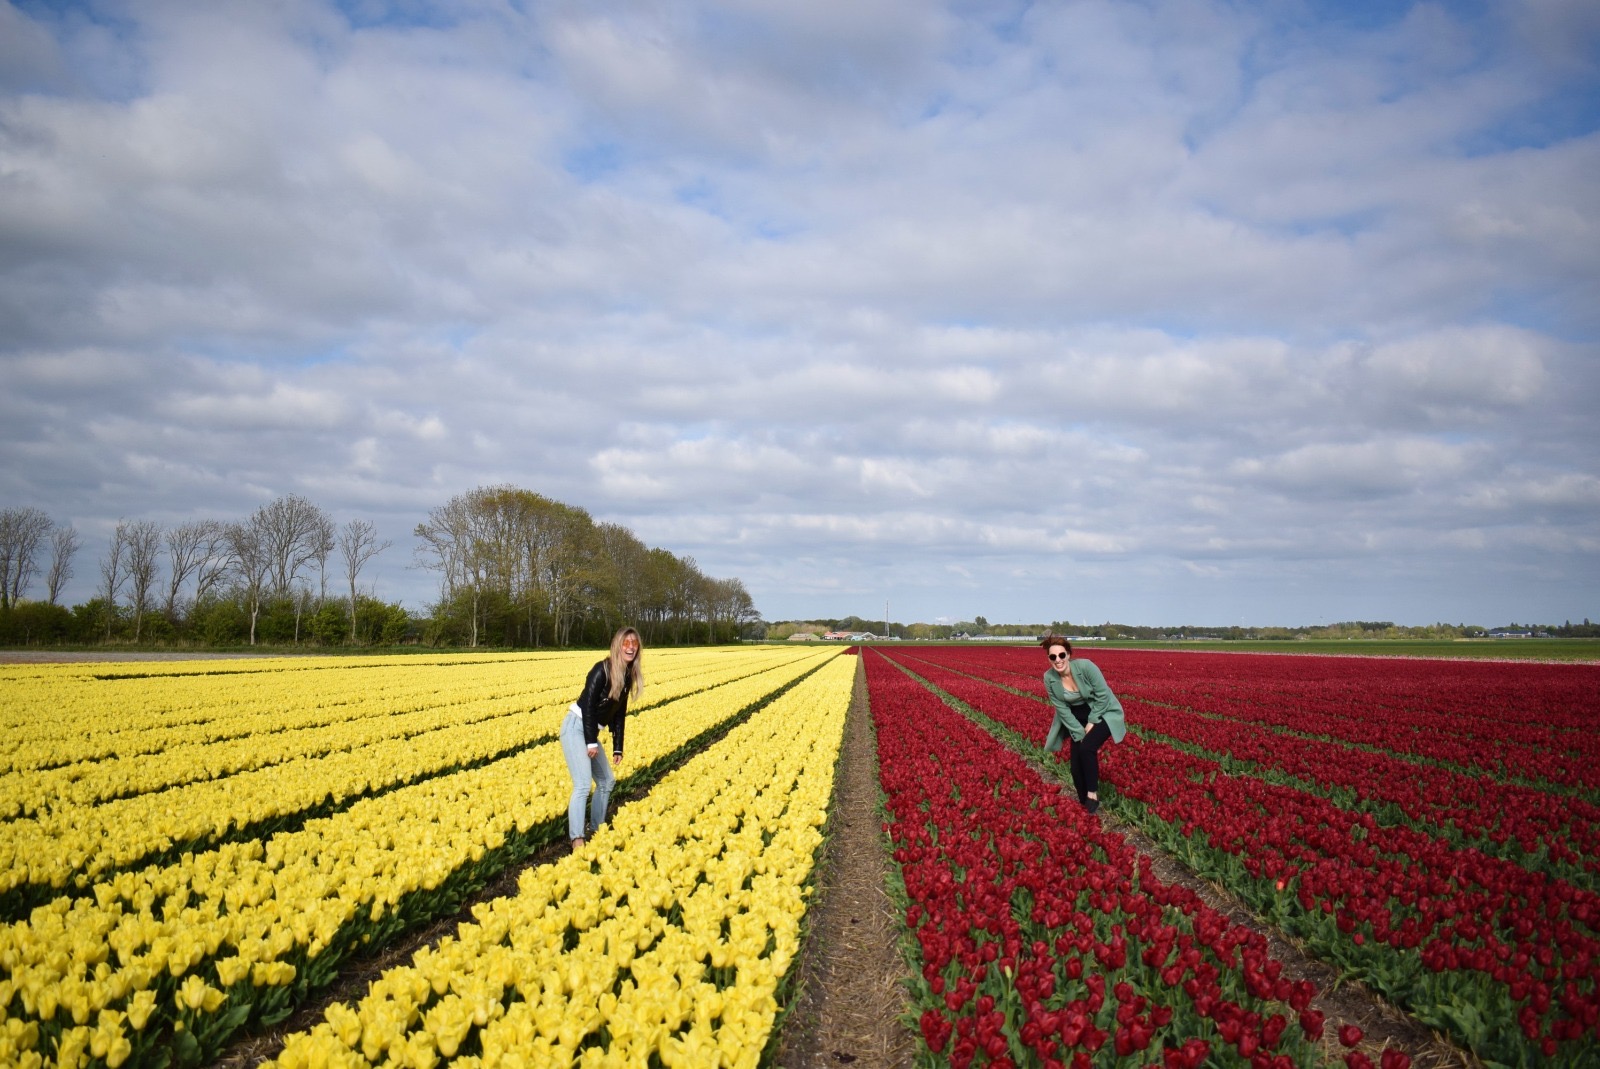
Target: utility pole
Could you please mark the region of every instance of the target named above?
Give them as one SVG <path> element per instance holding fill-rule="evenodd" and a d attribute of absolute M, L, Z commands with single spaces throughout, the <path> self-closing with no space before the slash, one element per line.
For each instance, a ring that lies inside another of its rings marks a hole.
<path fill-rule="evenodd" d="M 885 608 L 885 630 L 884 634 L 886 639 L 890 638 L 889 606 L 889 601 L 886 597 Z"/>

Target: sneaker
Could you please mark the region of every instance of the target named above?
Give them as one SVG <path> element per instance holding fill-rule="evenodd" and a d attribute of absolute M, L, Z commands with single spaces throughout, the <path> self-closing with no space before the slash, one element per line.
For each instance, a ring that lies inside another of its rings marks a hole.
<path fill-rule="evenodd" d="M 1100 804 L 1098 799 L 1086 799 L 1083 803 L 1087 811 L 1091 814 L 1097 813 Z"/>

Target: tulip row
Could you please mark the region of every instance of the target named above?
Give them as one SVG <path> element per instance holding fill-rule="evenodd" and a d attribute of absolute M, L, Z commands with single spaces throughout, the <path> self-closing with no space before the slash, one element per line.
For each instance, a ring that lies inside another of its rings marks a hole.
<path fill-rule="evenodd" d="M 1075 796 L 1039 776 L 1018 757 L 883 658 L 870 655 L 866 664 L 895 860 L 909 903 L 905 917 L 914 937 L 915 995 L 930 1062 L 947 1058 L 952 1065 L 1090 1066 L 1113 1056 L 1172 1066 L 1224 1065 L 1283 1066 L 1317 1063 L 1324 1022 L 1310 981 L 1290 982 L 1260 936 L 1231 923 L 1192 894 L 1139 870 L 1136 851 L 1078 807 Z"/>
<path fill-rule="evenodd" d="M 1594 668 L 1583 665 L 1516 665 L 1514 681 L 1505 665 L 1487 662 L 1363 659 L 1359 670 L 1351 670 L 1349 658 L 1189 653 L 1105 650 L 1124 679 L 1123 696 L 1363 746 L 1426 763 L 1442 763 L 1481 776 L 1575 793 L 1600 790 L 1600 735 L 1592 727 L 1595 693 Z M 963 669 L 1011 674 L 1019 665 L 1032 664 L 1037 657 L 1014 649 L 971 651 L 959 660 Z M 1031 679 L 1004 683 L 1037 687 L 1037 671 Z"/>
<path fill-rule="evenodd" d="M 1527 717 L 1540 715 L 1536 703 L 1515 711 L 1455 715 L 1390 708 L 1354 697 L 1346 702 L 1324 696 L 1315 703 L 1302 698 L 1282 703 L 1266 694 L 1252 700 L 1233 694 L 1212 694 L 1190 688 L 1146 685 L 1137 695 L 1145 700 L 1286 732 L 1333 739 L 1380 752 L 1404 755 L 1412 764 L 1444 766 L 1493 780 L 1575 795 L 1600 789 L 1600 747 L 1592 731 L 1529 723 Z M 1578 666 L 1559 666 L 1569 673 Z"/>
<path fill-rule="evenodd" d="M 153 675 L 90 670 L 80 665 L 0 666 L 8 697 L 0 746 L 0 773 L 62 771 L 85 769 L 100 761 L 156 756 L 268 734 L 304 732 L 314 746 L 318 729 L 415 712 L 449 716 L 453 707 L 511 699 L 528 708 L 545 692 L 568 689 L 594 659 L 593 653 L 503 655 L 474 662 L 421 656 L 371 663 L 332 658 L 292 658 L 237 662 L 206 662 L 223 667 Z M 684 676 L 726 674 L 728 651 L 668 650 L 652 654 L 651 683 L 665 682 Z M 750 671 L 762 660 L 775 664 L 798 651 L 781 649 L 735 659 Z"/>
<path fill-rule="evenodd" d="M 346 660 L 339 658 L 277 658 L 242 661 L 174 662 L 188 667 L 180 672 L 170 665 L 54 665 L 0 666 L 12 698 L 5 709 L 5 740 L 0 745 L 4 772 L 50 768 L 115 756 L 127 757 L 279 730 L 314 728 L 370 715 L 426 708 L 516 689 L 551 672 L 571 674 L 586 658 L 580 653 L 503 656 L 469 667 L 454 658 L 433 657 Z"/>
<path fill-rule="evenodd" d="M 1323 796 L 1350 810 L 1372 812 L 1390 825 L 1405 825 L 1459 847 L 1469 847 L 1593 891 L 1600 880 L 1600 807 L 1576 799 L 1557 801 L 1545 792 L 1447 768 L 1420 766 L 1379 751 L 1359 750 L 1353 754 L 1346 744 L 1265 731 L 1240 721 L 1218 719 L 1132 700 L 1128 706 L 1145 735 L 1216 759 L 1227 772 L 1248 774 Z"/>
<path fill-rule="evenodd" d="M 29 920 L 0 928 L 0 1016 L 37 1027 L 35 1051 L 95 1049 L 95 1035 L 120 1036 L 135 1056 L 158 1056 L 196 1043 L 208 1050 L 249 1019 L 271 1022 L 331 977 L 342 959 L 365 942 L 380 943 L 403 929 L 458 907 L 462 897 L 500 869 L 562 834 L 570 781 L 558 746 L 552 741 L 484 766 L 386 793 L 267 840 L 233 843 L 141 870 L 120 872 L 92 886 L 93 897 L 59 898 L 34 910 Z M 697 740 L 727 725 L 825 663 L 836 651 L 811 651 L 781 667 L 644 711 L 630 719 L 627 750 L 632 770 L 619 787 L 648 783 Z M 218 1014 L 207 1009 L 226 994 L 226 1007 Z"/>
<path fill-rule="evenodd" d="M 449 1061 L 459 1069 L 516 1065 L 584 1065 L 755 1066 L 771 1035 L 781 985 L 796 954 L 815 852 L 819 844 L 856 663 L 840 657 L 735 729 L 712 750 L 689 760 L 599 831 L 583 851 L 522 875 L 518 895 L 475 906 L 475 923 L 378 979 L 358 1002 L 332 1004 L 316 1027 L 288 1038 L 275 1064 L 280 1069 Z"/>
<path fill-rule="evenodd" d="M 1371 812 L 1387 824 L 1405 824 L 1457 846 L 1469 847 L 1593 891 L 1600 875 L 1600 804 L 1577 798 L 1552 799 L 1549 793 L 1457 769 L 1423 764 L 1393 754 L 1332 739 L 1310 737 L 1194 709 L 1183 709 L 1134 699 L 1124 694 L 1123 701 L 1140 733 L 1215 758 L 1225 772 L 1252 775 L 1322 795 L 1348 809 Z M 1027 689 L 1018 686 L 1015 673 L 967 663 L 957 673 L 925 657 L 907 661 L 943 689 L 982 709 L 998 703 L 1002 717 L 1028 708 L 991 692 L 980 680 L 1041 703 L 1028 724 L 1046 714 L 1039 683 Z M 1124 656 L 1113 662 L 1120 690 L 1139 692 L 1143 660 Z M 1125 673 L 1131 673 L 1131 687 L 1120 687 Z"/>
<path fill-rule="evenodd" d="M 452 703 L 448 712 L 384 717 L 380 713 L 322 727 L 312 753 L 272 763 L 287 754 L 280 735 L 303 736 L 310 732 L 261 732 L 250 739 L 265 767 L 228 775 L 212 775 L 215 747 L 197 747 L 166 756 L 179 786 L 89 806 L 65 804 L 58 798 L 39 816 L 0 823 L 0 919 L 20 919 L 28 910 L 69 888 L 83 893 L 102 874 L 229 842 L 259 838 L 344 809 L 358 799 L 511 756 L 552 739 L 586 664 L 567 662 L 559 682 L 541 664 L 530 685 L 515 686 L 509 694 L 470 704 Z M 645 709 L 803 657 L 803 651 L 783 650 L 784 657 L 731 660 L 726 656 L 667 652 L 660 657 L 664 670 L 652 678 Z M 438 726 L 412 735 L 370 741 L 370 733 L 395 720 L 415 721 L 418 717 L 434 719 Z M 291 707 L 312 697 L 304 688 L 327 679 L 328 672 L 291 674 L 280 702 Z M 249 749 L 241 742 L 226 749 Z"/>
<path fill-rule="evenodd" d="M 1406 824 L 1381 823 L 1373 813 L 1344 809 L 1325 796 L 1224 768 L 1227 755 L 1197 753 L 1138 736 L 1138 716 L 1149 707 L 1128 701 L 1135 728 L 1124 746 L 1112 748 L 1104 772 L 1122 800 L 1119 811 L 1206 877 L 1218 880 L 1259 913 L 1353 975 L 1360 977 L 1429 1024 L 1449 1031 L 1481 1057 L 1510 1065 L 1586 1065 L 1600 1054 L 1600 901 L 1593 891 L 1450 843 Z M 1049 718 L 1043 706 L 998 686 L 960 675 L 938 679 L 965 703 L 1012 732 L 1015 745 L 1038 746 Z"/>
<path fill-rule="evenodd" d="M 56 756 L 49 767 L 17 768 L 7 775 L 0 790 L 0 817 L 9 818 L 72 806 L 83 806 L 272 766 L 300 757 L 314 757 L 491 718 L 552 703 L 571 688 L 574 674 L 583 670 L 581 662 L 528 664 L 519 677 L 444 698 L 433 684 L 399 691 L 391 686 L 374 690 L 353 701 L 326 702 L 327 673 L 286 673 L 281 680 L 276 702 L 303 711 L 300 718 L 257 711 L 243 717 L 213 681 L 211 715 L 202 729 L 191 723 L 176 731 L 161 722 L 162 705 L 119 705 L 120 728 L 96 741 L 93 750 L 114 747 L 116 751 L 73 758 L 71 746 L 49 736 L 39 742 Z M 166 680 L 168 705 L 196 701 L 185 681 Z M 103 700 L 126 698 L 121 689 L 99 684 L 85 688 Z M 46 727 L 59 727 L 53 713 Z M 303 717 L 315 705 L 315 717 Z"/>

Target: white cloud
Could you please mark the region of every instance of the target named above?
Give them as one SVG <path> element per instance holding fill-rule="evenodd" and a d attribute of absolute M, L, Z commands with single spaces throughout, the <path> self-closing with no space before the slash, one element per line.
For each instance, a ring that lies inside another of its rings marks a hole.
<path fill-rule="evenodd" d="M 1525 406 L 1542 395 L 1548 380 L 1541 350 L 1554 347 L 1551 340 L 1528 331 L 1497 325 L 1485 328 L 1458 326 L 1375 346 L 1364 360 L 1372 387 L 1385 393 L 1398 392 L 1415 405 L 1483 409 Z"/>
<path fill-rule="evenodd" d="M 1267 459 L 1242 459 L 1234 465 L 1236 471 L 1242 478 L 1255 480 L 1297 497 L 1383 496 L 1404 493 L 1460 475 L 1471 466 L 1475 450 L 1426 439 L 1414 438 L 1393 440 L 1372 440 L 1346 444 L 1322 443 L 1302 447 Z"/>
<path fill-rule="evenodd" d="M 633 527 L 644 539 L 745 579 L 768 616 L 874 611 L 888 589 L 905 617 L 1228 619 L 1581 617 L 1600 587 L 1597 439 L 1600 118 L 1593 113 L 1593 4 L 1539 0 L 1485 13 L 1419 3 L 1369 23 L 1196 0 L 1058 5 L 797 4 L 456 6 L 437 25 L 410 24 L 383 5 L 133 5 L 112 20 L 0 3 L 0 472 L 0 504 L 32 504 L 98 532 L 119 516 L 242 515 L 276 493 L 304 492 L 340 516 L 371 515 L 401 547 L 426 510 L 471 487 L 511 481 Z M 427 578 L 397 565 L 376 575 L 414 605 L 428 599 Z"/>

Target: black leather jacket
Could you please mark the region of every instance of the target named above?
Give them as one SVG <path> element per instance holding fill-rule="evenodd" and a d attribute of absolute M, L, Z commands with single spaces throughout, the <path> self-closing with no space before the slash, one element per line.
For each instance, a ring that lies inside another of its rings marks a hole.
<path fill-rule="evenodd" d="M 585 744 L 597 744 L 599 728 L 605 727 L 611 730 L 614 754 L 624 753 L 624 730 L 632 671 L 631 665 L 628 671 L 629 676 L 618 699 L 614 700 L 609 697 L 610 685 L 609 657 L 597 662 L 591 669 L 587 677 L 583 691 L 577 701 L 582 712 Z"/>

